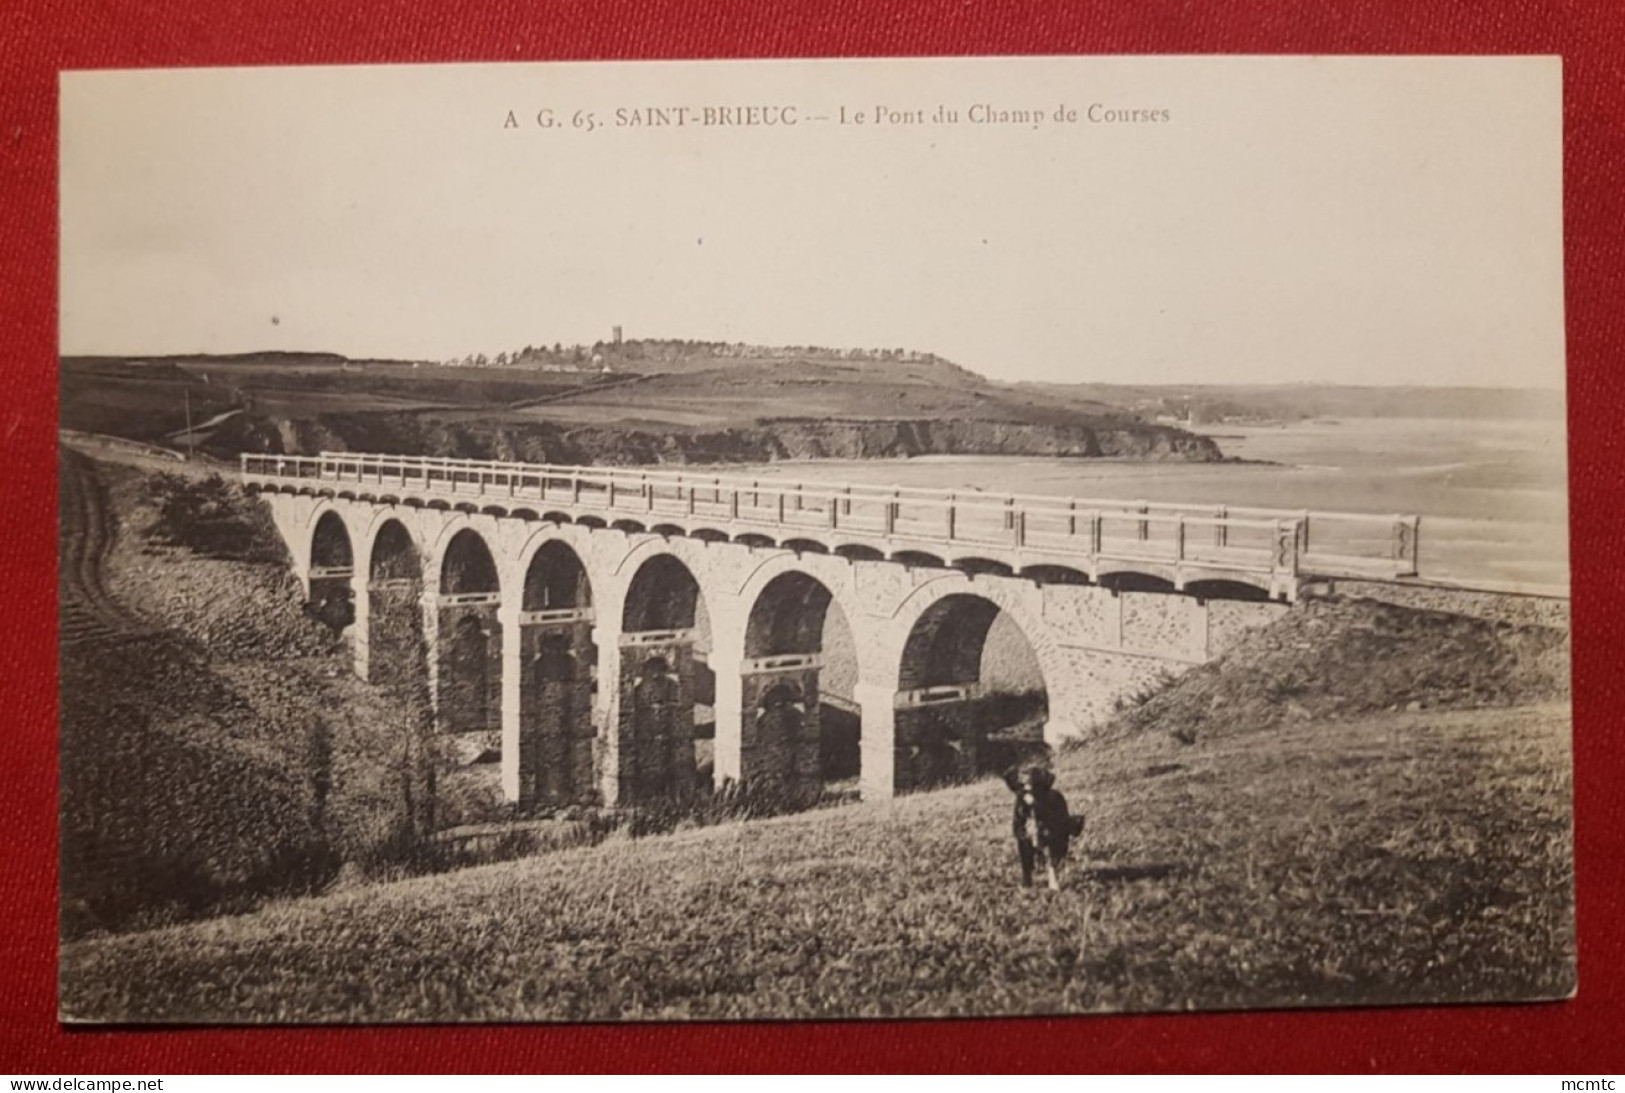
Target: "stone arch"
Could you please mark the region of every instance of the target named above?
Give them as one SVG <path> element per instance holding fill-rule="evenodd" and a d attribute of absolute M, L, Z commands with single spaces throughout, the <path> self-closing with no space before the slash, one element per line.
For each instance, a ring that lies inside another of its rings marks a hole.
<path fill-rule="evenodd" d="M 745 637 L 745 657 L 756 658 L 815 653 L 819 651 L 824 618 L 833 600 L 833 593 L 823 582 L 799 569 L 787 569 L 770 579 L 750 602 Z"/>
<path fill-rule="evenodd" d="M 434 573 L 437 584 L 435 682 L 440 725 L 449 732 L 486 734 L 490 738 L 476 741 L 467 749 L 472 755 L 500 757 L 501 689 L 503 628 L 500 616 L 501 582 L 496 559 L 484 535 L 465 520 L 449 522 L 436 544 Z"/>
<path fill-rule="evenodd" d="M 594 727 L 591 713 L 597 691 L 598 650 L 594 642 L 593 585 L 587 562 L 570 534 L 551 529 L 533 536 L 518 555 L 518 774 L 520 799 L 554 806 L 588 801 L 593 793 Z"/>
<path fill-rule="evenodd" d="M 591 608 L 593 603 L 592 581 L 585 561 L 576 547 L 562 537 L 544 535 L 528 553 L 523 570 L 521 610 L 532 611 Z"/>
<path fill-rule="evenodd" d="M 626 552 L 616 570 L 618 593 L 605 607 L 619 622 L 619 647 L 612 661 L 617 667 L 609 709 L 614 712 L 608 727 L 610 745 L 606 778 L 613 783 L 614 799 L 621 803 L 684 798 L 693 793 L 699 781 L 696 742 L 696 707 L 703 692 L 714 691 L 713 677 L 706 660 L 710 622 L 706 596 L 697 566 L 665 540 L 649 539 Z"/>
<path fill-rule="evenodd" d="M 674 553 L 663 551 L 653 554 L 638 564 L 626 586 L 621 612 L 621 625 L 623 632 L 692 630 L 700 615 L 703 592 L 692 567 Z"/>
<path fill-rule="evenodd" d="M 592 570 L 603 575 L 602 588 L 595 588 L 597 609 L 603 618 L 619 620 L 625 626 L 624 608 L 636 577 L 645 564 L 661 556 L 669 556 L 686 569 L 699 587 L 693 626 L 700 632 L 696 635 L 708 649 L 714 623 L 726 625 L 727 618 L 718 619 L 715 608 L 735 590 L 723 575 L 727 570 L 713 561 L 710 544 L 687 537 L 669 539 L 648 533 L 628 541 L 624 551 L 613 551 L 608 558 L 601 554 L 599 563 Z M 585 550 L 577 550 L 586 558 Z"/>
<path fill-rule="evenodd" d="M 334 630 L 341 631 L 352 624 L 355 618 L 354 589 L 355 553 L 350 529 L 342 513 L 333 505 L 325 505 L 314 517 L 309 529 L 308 608 L 312 615 Z"/>
<path fill-rule="evenodd" d="M 368 577 L 371 582 L 407 580 L 422 584 L 423 574 L 421 545 L 406 523 L 394 515 L 383 512 L 368 530 L 367 539 Z"/>
<path fill-rule="evenodd" d="M 448 596 L 481 593 L 501 593 L 501 582 L 495 556 L 483 535 L 477 529 L 466 525 L 449 529 L 435 549 L 440 594 Z"/>
<path fill-rule="evenodd" d="M 828 580 L 805 569 L 794 555 L 780 554 L 757 568 L 746 580 L 739 596 L 746 613 L 739 690 L 740 713 L 739 774 L 746 781 L 772 781 L 809 796 L 822 792 L 825 783 L 859 779 L 861 772 L 861 727 L 854 696 L 859 664 L 852 637 L 852 618 Z"/>
<path fill-rule="evenodd" d="M 1036 588 L 1019 579 L 973 578 L 950 571 L 922 582 L 891 611 L 886 656 L 893 666 L 900 665 L 903 646 L 909 633 L 921 616 L 940 600 L 951 596 L 968 595 L 987 600 L 1008 616 L 1034 651 L 1048 687 L 1065 671 L 1057 656 L 1058 651 L 1042 615 L 1042 608 Z M 896 685 L 901 678 L 894 670 L 883 677 L 886 683 Z"/>
<path fill-rule="evenodd" d="M 364 653 L 358 655 L 358 665 L 365 664 L 365 677 L 371 682 L 398 687 L 419 687 L 425 677 L 426 643 L 422 606 L 424 571 L 420 546 L 407 524 L 392 513 L 382 512 L 373 522 L 366 535 L 366 597 L 365 626 L 361 626 L 358 604 L 358 641 L 364 641 Z"/>
<path fill-rule="evenodd" d="M 1013 581 L 997 579 L 956 579 L 949 577 L 926 582 L 897 609 L 891 630 L 896 692 L 894 731 L 894 788 L 901 793 L 965 780 L 1012 765 L 1026 750 L 1040 748 L 1053 686 L 1065 670 L 1036 606 Z"/>

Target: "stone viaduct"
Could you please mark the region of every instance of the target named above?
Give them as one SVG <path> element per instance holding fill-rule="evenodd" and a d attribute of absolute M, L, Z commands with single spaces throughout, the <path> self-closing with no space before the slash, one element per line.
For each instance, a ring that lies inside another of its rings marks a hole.
<path fill-rule="evenodd" d="M 834 710 L 856 715 L 861 795 L 877 799 L 978 773 L 987 702 L 1000 685 L 984 662 L 996 626 L 1028 651 L 1042 683 L 1048 742 L 1081 735 L 1154 679 L 1207 660 L 1294 600 L 1306 579 L 1415 574 L 1417 519 L 805 484 L 769 479 L 350 454 L 313 457 L 244 456 L 243 483 L 266 499 L 309 599 L 352 617 L 355 673 L 380 684 L 426 678 L 438 728 L 471 755 L 498 761 L 502 796 L 525 805 L 601 801 L 612 806 L 683 795 L 698 787 L 695 707 L 714 711 L 713 779 L 818 788 L 827 768 L 822 721 Z"/>

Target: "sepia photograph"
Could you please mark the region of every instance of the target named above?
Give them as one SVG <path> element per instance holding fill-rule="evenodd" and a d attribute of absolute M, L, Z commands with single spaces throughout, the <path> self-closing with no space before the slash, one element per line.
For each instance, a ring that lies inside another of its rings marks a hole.
<path fill-rule="evenodd" d="M 1557 57 L 1134 57 L 544 63 L 69 71 L 60 76 L 60 1021 L 76 1025 L 663 1021 L 966 1017 L 1567 1000 L 1576 992 L 1562 201 L 1562 64 Z"/>

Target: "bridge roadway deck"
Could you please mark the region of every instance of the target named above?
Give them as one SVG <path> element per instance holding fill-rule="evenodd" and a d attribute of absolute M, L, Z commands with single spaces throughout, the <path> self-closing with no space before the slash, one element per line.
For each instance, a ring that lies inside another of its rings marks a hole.
<path fill-rule="evenodd" d="M 736 475 L 327 452 L 315 457 L 243 455 L 241 475 L 249 488 L 448 509 L 777 545 L 853 556 L 1064 578 L 1074 574 L 1096 583 L 1129 573 L 1167 581 L 1178 589 L 1203 580 L 1251 584 L 1278 598 L 1295 599 L 1302 580 L 1330 577 L 1390 578 L 1416 575 L 1420 520 L 1415 516 L 1284 510 L 786 481 Z"/>

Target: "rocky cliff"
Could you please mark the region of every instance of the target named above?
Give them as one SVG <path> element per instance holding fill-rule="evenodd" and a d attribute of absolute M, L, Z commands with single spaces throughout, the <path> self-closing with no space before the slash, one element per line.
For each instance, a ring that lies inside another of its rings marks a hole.
<path fill-rule="evenodd" d="M 1224 458 L 1214 441 L 1176 428 L 1120 419 L 1059 424 L 990 421 L 765 419 L 750 425 L 714 430 L 658 430 L 627 426 L 567 426 L 559 423 L 450 420 L 419 414 L 359 413 L 283 418 L 243 413 L 211 436 L 208 447 L 225 456 L 245 451 L 308 455 L 321 451 L 373 451 L 466 458 L 609 465 L 762 462 L 809 459 L 901 458 L 933 454 L 1115 458 L 1208 462 Z"/>

